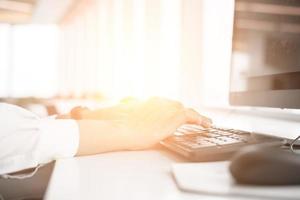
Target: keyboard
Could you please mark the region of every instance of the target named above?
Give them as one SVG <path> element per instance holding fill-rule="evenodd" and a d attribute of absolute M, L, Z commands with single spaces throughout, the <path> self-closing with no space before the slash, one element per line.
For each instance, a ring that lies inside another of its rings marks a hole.
<path fill-rule="evenodd" d="M 281 139 L 277 138 L 240 130 L 224 128 L 216 127 L 206 128 L 196 125 L 185 125 L 177 129 L 177 130 L 174 134 L 161 142 L 162 145 L 175 152 L 187 158 L 192 161 L 212 161 L 227 160 L 237 151 L 242 147 L 249 145 L 278 141 Z"/>

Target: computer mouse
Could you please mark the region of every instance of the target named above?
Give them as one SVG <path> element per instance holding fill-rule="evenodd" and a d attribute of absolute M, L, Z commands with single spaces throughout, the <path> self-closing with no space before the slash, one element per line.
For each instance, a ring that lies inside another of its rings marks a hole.
<path fill-rule="evenodd" d="M 279 148 L 270 148 L 251 146 L 253 147 L 246 147 L 233 156 L 229 169 L 232 175 L 237 182 L 241 184 L 262 185 L 289 185 L 300 184 L 300 156 L 288 150 L 284 150 Z"/>

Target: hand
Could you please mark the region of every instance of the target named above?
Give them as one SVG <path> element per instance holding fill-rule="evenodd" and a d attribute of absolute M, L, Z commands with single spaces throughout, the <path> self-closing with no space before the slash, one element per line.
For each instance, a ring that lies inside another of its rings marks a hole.
<path fill-rule="evenodd" d="M 129 145 L 129 149 L 142 149 L 150 147 L 155 144 L 174 133 L 178 127 L 182 125 L 187 123 L 192 124 L 197 124 L 205 127 L 209 127 L 212 123 L 211 120 L 197 113 L 195 110 L 183 107 L 182 103 L 161 98 L 152 98 L 147 101 L 143 103 L 138 103 L 137 107 L 132 106 L 130 111 L 127 116 L 122 122 L 123 128 L 123 133 Z"/>
<path fill-rule="evenodd" d="M 136 102 L 115 107 L 114 112 L 109 111 L 116 117 L 109 120 L 100 120 L 102 117 L 97 118 L 96 112 L 101 112 L 99 110 L 95 112 L 91 111 L 93 115 L 89 114 L 90 117 L 93 116 L 92 120 L 86 120 L 86 119 L 78 121 L 80 129 L 80 145 L 78 155 L 92 154 L 110 151 L 125 150 L 135 150 L 148 148 L 174 133 L 178 127 L 186 123 L 197 124 L 205 127 L 209 127 L 211 123 L 211 120 L 203 116 L 202 116 L 192 109 L 185 108 L 181 103 L 161 98 L 152 98 L 144 102 Z"/>

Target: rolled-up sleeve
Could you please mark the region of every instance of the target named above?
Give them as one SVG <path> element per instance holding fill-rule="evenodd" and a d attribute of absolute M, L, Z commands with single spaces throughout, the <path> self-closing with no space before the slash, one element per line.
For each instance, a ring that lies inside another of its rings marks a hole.
<path fill-rule="evenodd" d="M 76 121 L 72 120 L 41 119 L 27 110 L 12 105 L 0 103 L 0 108 L 0 175 L 36 167 L 41 164 L 44 164 L 60 158 L 72 157 L 76 154 L 79 144 L 79 129 Z"/>

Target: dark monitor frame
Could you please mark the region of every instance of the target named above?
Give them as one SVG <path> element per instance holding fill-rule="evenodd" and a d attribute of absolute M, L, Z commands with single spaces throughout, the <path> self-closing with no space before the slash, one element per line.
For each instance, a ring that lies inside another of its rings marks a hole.
<path fill-rule="evenodd" d="M 300 89 L 286 90 L 275 90 L 257 91 L 235 92 L 231 91 L 232 85 L 233 58 L 233 44 L 231 48 L 231 57 L 230 82 L 229 101 L 230 105 L 235 106 L 246 106 L 265 107 L 282 108 L 291 109 L 300 109 Z M 235 31 L 234 31 L 236 20 L 236 15 L 234 7 L 234 12 L 232 42 L 233 43 L 235 38 Z"/>

